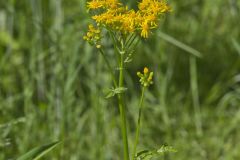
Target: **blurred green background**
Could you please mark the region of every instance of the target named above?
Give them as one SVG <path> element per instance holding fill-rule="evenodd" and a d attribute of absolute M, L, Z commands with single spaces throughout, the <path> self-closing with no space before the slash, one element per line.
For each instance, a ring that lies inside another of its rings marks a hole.
<path fill-rule="evenodd" d="M 100 54 L 93 48 L 83 41 L 82 37 L 86 31 L 90 18 L 86 10 L 84 0 L 0 0 L 0 159 L 3 160 L 16 158 L 34 147 L 59 139 L 65 141 L 44 159 L 60 160 L 121 160 L 122 154 L 121 138 L 117 104 L 114 98 L 109 100 L 105 99 L 104 90 L 112 86 L 106 66 Z M 163 156 L 163 160 L 233 160 L 240 159 L 240 27 L 240 0 L 168 0 L 174 11 L 164 17 L 160 29 L 155 32 L 148 41 L 142 40 L 134 56 L 134 61 L 127 67 L 125 83 L 128 89 L 127 97 L 128 103 L 127 108 L 129 140 L 132 146 L 140 92 L 138 80 L 135 73 L 147 66 L 155 72 L 154 84 L 147 92 L 144 108 L 142 128 L 138 150 L 155 148 L 164 144 L 168 144 L 175 147 L 179 152 Z M 105 39 L 109 59 L 113 55 L 111 41 Z M 133 7 L 137 1 L 124 1 Z M 201 57 L 193 55 L 201 53 Z"/>

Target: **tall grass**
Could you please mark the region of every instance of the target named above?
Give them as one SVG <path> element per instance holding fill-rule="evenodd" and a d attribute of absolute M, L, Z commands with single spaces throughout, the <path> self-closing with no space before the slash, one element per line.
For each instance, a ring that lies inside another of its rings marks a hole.
<path fill-rule="evenodd" d="M 79 160 L 97 159 L 104 160 L 109 159 L 120 160 L 121 154 L 121 136 L 118 118 L 118 109 L 114 100 L 110 103 L 103 99 L 105 86 L 110 86 L 111 80 L 101 55 L 94 53 L 90 46 L 81 40 L 86 28 L 89 18 L 86 12 L 84 0 L 39 1 L 31 0 L 1 0 L 0 5 L 0 159 L 13 159 L 34 147 L 59 139 L 63 140 L 62 144 L 52 152 L 44 159 L 62 159 Z M 161 32 L 157 31 L 157 37 L 153 36 L 147 45 L 139 45 L 135 60 L 125 78 L 131 89 L 128 98 L 129 104 L 127 119 L 134 121 L 137 110 L 140 88 L 133 87 L 137 80 L 135 75 L 136 71 L 151 63 L 155 73 L 154 87 L 150 88 L 151 92 L 146 92 L 145 112 L 143 116 L 141 136 L 139 143 L 140 147 L 156 148 L 155 144 L 167 143 L 173 145 L 179 152 L 164 157 L 164 159 L 178 159 L 191 160 L 214 159 L 231 160 L 240 158 L 239 148 L 240 130 L 238 126 L 240 119 L 240 85 L 240 59 L 239 55 L 240 33 L 238 23 L 240 16 L 240 2 L 236 0 L 204 0 L 174 1 L 168 1 L 173 7 L 173 12 L 163 23 Z M 134 122 L 127 127 L 130 134 L 130 147 L 134 141 Z M 113 56 L 113 48 L 109 45 L 109 56 Z M 202 54 L 201 59 L 193 55 L 198 51 Z"/>

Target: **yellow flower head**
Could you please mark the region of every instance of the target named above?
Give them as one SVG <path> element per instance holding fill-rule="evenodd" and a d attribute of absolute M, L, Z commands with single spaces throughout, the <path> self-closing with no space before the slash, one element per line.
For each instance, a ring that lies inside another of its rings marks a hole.
<path fill-rule="evenodd" d="M 136 33 L 140 33 L 141 37 L 146 38 L 148 38 L 151 31 L 152 30 L 158 27 L 159 18 L 161 18 L 159 16 L 165 13 L 170 11 L 170 7 L 162 0 L 142 0 L 138 5 L 138 10 L 128 9 L 128 7 L 123 5 L 119 0 L 90 0 L 87 4 L 88 9 L 91 10 L 98 10 L 97 14 L 96 14 L 91 18 L 98 24 L 104 27 L 113 31 L 117 31 L 123 33 L 123 34 Z"/>

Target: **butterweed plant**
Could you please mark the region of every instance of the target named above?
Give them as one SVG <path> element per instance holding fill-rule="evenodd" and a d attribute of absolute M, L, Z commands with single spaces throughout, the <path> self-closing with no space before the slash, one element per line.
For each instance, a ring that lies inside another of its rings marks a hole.
<path fill-rule="evenodd" d="M 124 94 L 127 90 L 127 89 L 124 83 L 124 71 L 126 68 L 126 64 L 131 62 L 133 60 L 132 56 L 134 53 L 140 39 L 142 38 L 147 39 L 152 34 L 154 29 L 158 28 L 160 22 L 161 16 L 170 11 L 170 8 L 164 0 L 143 0 L 138 3 L 138 10 L 130 9 L 118 0 L 91 0 L 87 2 L 87 8 L 92 17 L 93 23 L 89 25 L 87 34 L 83 38 L 96 48 L 102 55 L 111 75 L 114 87 L 108 92 L 107 98 L 115 96 L 117 97 L 121 121 L 121 127 L 123 146 L 124 160 L 130 160 L 127 129 L 126 108 L 125 104 L 127 104 L 124 99 Z M 134 143 L 131 160 L 140 159 L 150 159 L 154 156 L 169 151 L 174 151 L 171 147 L 164 146 L 159 149 L 153 150 L 147 150 L 137 153 L 136 154 L 139 137 L 142 109 L 144 97 L 144 92 L 153 82 L 153 72 L 150 72 L 146 66 L 142 73 L 137 71 L 137 75 L 140 79 L 140 83 L 142 87 L 142 92 L 139 104 L 139 112 Z M 118 74 L 115 74 L 115 69 L 111 65 L 112 60 L 106 54 L 104 45 L 101 40 L 104 38 L 105 33 L 109 34 L 115 50 L 116 62 Z"/>

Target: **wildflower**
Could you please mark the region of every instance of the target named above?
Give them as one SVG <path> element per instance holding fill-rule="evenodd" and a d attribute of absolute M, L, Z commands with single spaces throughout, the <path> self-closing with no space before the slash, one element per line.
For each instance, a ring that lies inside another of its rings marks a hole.
<path fill-rule="evenodd" d="M 88 9 L 91 10 L 97 10 L 99 11 L 94 13 L 98 13 L 92 16 L 92 19 L 99 25 L 112 31 L 116 31 L 122 33 L 126 35 L 130 33 L 140 33 L 140 36 L 144 38 L 148 38 L 151 31 L 152 30 L 158 27 L 159 16 L 165 13 L 170 11 L 170 7 L 162 0 L 142 0 L 138 5 L 138 10 L 128 9 L 128 7 L 123 5 L 119 0 L 90 0 L 87 4 Z"/>
<path fill-rule="evenodd" d="M 151 85 L 152 83 L 153 85 L 152 77 L 153 79 L 153 72 L 149 72 L 149 70 L 146 66 L 143 71 L 143 73 L 139 72 L 137 72 L 137 76 L 140 78 L 140 82 L 143 87 L 147 87 Z"/>

